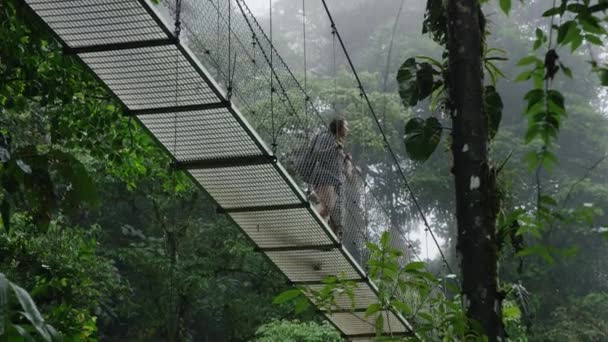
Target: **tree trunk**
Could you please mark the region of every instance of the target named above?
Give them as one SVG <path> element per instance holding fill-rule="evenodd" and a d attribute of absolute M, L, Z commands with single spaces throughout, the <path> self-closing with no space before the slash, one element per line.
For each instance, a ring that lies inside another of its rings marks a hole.
<path fill-rule="evenodd" d="M 452 150 L 454 158 L 454 168 L 456 199 L 456 212 L 458 231 L 457 249 L 461 258 L 462 286 L 463 305 L 468 318 L 480 325 L 490 341 L 501 341 L 504 337 L 504 331 L 501 319 L 502 294 L 498 291 L 497 268 L 496 217 L 498 206 L 496 191 L 495 175 L 488 162 L 488 126 L 483 103 L 482 34 L 483 26 L 482 15 L 478 0 L 448 0 L 448 41 L 449 63 L 448 77 L 449 87 L 449 107 L 453 123 Z"/>

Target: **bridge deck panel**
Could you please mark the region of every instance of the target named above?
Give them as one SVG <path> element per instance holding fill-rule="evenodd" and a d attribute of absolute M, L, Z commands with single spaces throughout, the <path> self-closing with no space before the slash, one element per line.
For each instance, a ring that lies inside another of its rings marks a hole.
<path fill-rule="evenodd" d="M 194 177 L 215 199 L 224 209 L 247 207 L 279 205 L 293 204 L 301 202 L 290 187 L 285 182 L 274 167 L 270 164 L 224 168 L 208 169 L 193 169 L 189 171 Z"/>
<path fill-rule="evenodd" d="M 261 248 L 283 247 L 290 246 L 315 246 L 330 245 L 332 241 L 319 225 L 306 208 L 300 208 L 298 209 L 289 209 L 285 210 L 233 213 L 230 214 L 234 220 L 249 236 Z"/>
<path fill-rule="evenodd" d="M 364 282 L 360 283 L 356 283 L 353 289 L 353 301 L 345 292 L 334 296 L 336 307 L 332 309 L 344 310 L 348 310 L 352 308 L 357 309 L 365 309 L 378 301 L 377 295 L 367 283 Z M 307 285 L 308 288 L 314 291 L 321 291 L 325 285 Z M 313 298 L 310 299 L 314 302 Z"/>
<path fill-rule="evenodd" d="M 137 117 L 178 161 L 187 161 L 231 157 L 240 157 L 261 154 L 260 148 L 256 145 L 243 129 L 228 109 L 211 109 L 211 110 L 141 115 Z"/>
<path fill-rule="evenodd" d="M 182 105 L 190 105 L 216 103 L 221 101 L 207 84 L 202 81 L 199 74 L 176 46 L 171 45 L 112 51 L 106 51 L 78 54 L 81 58 L 108 86 L 129 108 L 133 110 Z"/>
<path fill-rule="evenodd" d="M 380 314 L 384 316 L 383 332 L 391 332 L 395 334 L 402 334 L 407 332 L 405 327 L 394 313 L 386 311 L 380 311 L 365 318 L 365 312 L 334 313 L 326 315 L 335 325 L 347 335 L 363 335 L 368 334 L 372 335 L 376 333 L 375 324 L 377 318 Z"/>
<path fill-rule="evenodd" d="M 329 276 L 338 276 L 343 274 L 346 279 L 357 279 L 361 277 L 354 267 L 337 248 L 329 251 L 321 251 L 299 250 L 291 251 L 269 252 L 267 254 L 272 261 L 283 271 L 292 282 L 321 281 Z"/>
<path fill-rule="evenodd" d="M 70 47 L 76 47 L 103 44 L 121 43 L 140 40 L 150 40 L 168 38 L 163 30 L 146 11 L 142 5 L 136 1 L 129 0 L 111 1 L 85 0 L 76 0 L 63 2 L 32 0 L 26 1 Z"/>

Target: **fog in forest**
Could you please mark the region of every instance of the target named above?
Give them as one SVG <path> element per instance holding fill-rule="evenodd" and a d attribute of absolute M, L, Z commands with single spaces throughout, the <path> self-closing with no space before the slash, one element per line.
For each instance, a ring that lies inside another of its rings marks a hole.
<path fill-rule="evenodd" d="M 368 287 L 368 280 L 379 281 L 382 300 L 399 298 L 398 306 L 374 303 L 358 312 L 396 309 L 428 340 L 457 340 L 468 333 L 465 314 L 469 298 L 462 296 L 452 150 L 453 124 L 443 77 L 448 73 L 447 52 L 430 33 L 423 33 L 427 0 L 326 0 L 338 32 L 334 32 L 322 0 L 170 0 L 150 1 L 151 10 L 141 17 L 158 13 L 170 34 L 181 33 L 180 39 L 116 48 L 125 54 L 113 61 L 96 47 L 74 56 L 20 0 L 0 1 L 0 186 L 0 310 L 0 338 L 47 331 L 47 322 L 71 341 L 343 341 L 342 336 L 311 299 L 334 308 L 333 294 L 353 296 L 351 280 Z M 486 35 L 483 40 L 484 92 L 495 96 L 483 98 L 489 138 L 489 166 L 497 187 L 496 241 L 500 294 L 503 298 L 501 313 L 509 341 L 608 341 L 608 76 L 605 23 L 588 20 L 574 25 L 578 2 L 569 1 L 571 11 L 558 18 L 547 0 L 484 1 Z M 349 187 L 335 199 L 339 224 L 312 211 L 314 188 L 298 168 L 298 161 L 337 115 L 346 118 L 350 131 L 344 142 L 345 182 Z M 329 267 L 359 267 L 365 279 L 348 279 L 343 274 L 316 281 L 291 282 L 277 264 L 303 277 L 328 272 L 315 261 L 340 248 L 352 257 L 340 265 L 326 258 Z M 416 131 L 429 143 L 420 148 L 407 143 L 406 125 L 433 121 L 434 132 Z M 548 41 L 570 41 L 557 45 L 556 75 L 545 78 Z M 139 60 L 122 50 L 165 48 L 171 52 Z M 538 108 L 559 113 L 554 132 L 538 133 L 547 127 Z M 82 26 L 63 28 L 73 17 L 46 9 L 68 36 Z M 188 173 L 184 165 L 197 165 L 203 152 L 218 164 Z M 142 106 L 158 104 L 151 112 L 135 116 L 123 100 Z M 122 31 L 126 40 L 138 36 L 138 28 L 125 33 L 121 24 L 99 34 Z M 571 22 L 571 26 L 549 35 L 549 26 Z M 253 167 L 246 178 L 228 167 Z M 467 191 L 479 188 L 479 179 L 471 176 Z M 367 327 L 385 326 L 381 313 Z M 147 89 L 132 85 L 155 77 Z M 186 102 L 179 114 L 163 112 Z M 291 253 L 295 255 L 270 259 L 269 254 Z M 202 183 L 216 168 L 220 176 Z M 263 144 L 270 154 L 257 158 Z M 508 16 L 499 6 L 511 3 Z M 50 0 L 39 3 L 41 7 L 56 5 Z M 117 20 L 129 21 L 129 10 Z M 194 58 L 180 60 L 180 52 Z M 260 249 L 255 239 L 269 245 Z"/>
<path fill-rule="evenodd" d="M 439 59 L 443 50 L 422 32 L 425 1 L 382 0 L 378 1 L 329 1 L 328 5 L 350 55 L 358 72 L 373 77 L 373 82 L 366 84 L 368 92 L 397 93 L 396 76 L 398 69 L 407 58 L 424 55 Z M 545 27 L 550 23 L 541 16 L 545 8 L 542 1 L 532 1 L 524 6 L 514 6 L 514 10 L 508 18 L 496 7 L 488 5 L 485 10 L 489 27 L 488 46 L 504 49 L 507 60 L 498 64 L 507 77 L 499 80 L 497 86 L 505 104 L 501 126 L 504 131 L 492 154 L 497 163 L 513 151 L 509 166 L 515 171 L 524 168 L 522 159 L 525 153 L 523 137 L 524 123 L 522 116 L 526 83 L 513 81 L 523 69 L 516 66 L 517 61 L 528 54 L 536 27 Z M 320 1 L 305 1 L 306 25 L 303 26 L 302 1 L 276 0 L 272 3 L 273 31 L 274 45 L 289 67 L 301 80 L 304 68 L 303 31 L 306 30 L 307 48 L 306 58 L 308 78 L 333 79 L 335 68 L 351 75 L 344 53 L 332 38 L 330 24 Z M 569 95 L 585 104 L 588 110 L 594 112 L 593 119 L 605 124 L 603 118 L 608 112 L 606 93 L 600 86 L 596 76 L 591 73 L 585 58 L 587 51 L 579 53 L 579 58 L 572 57 L 566 50 L 562 59 L 575 75 L 581 87 L 572 88 L 572 80 L 562 78 L 555 81 L 555 87 L 576 92 Z M 560 141 L 559 159 L 563 168 L 568 167 L 568 177 L 580 177 L 607 152 L 605 143 L 597 144 L 593 143 L 582 157 L 576 149 L 567 150 L 577 145 L 578 139 L 574 132 L 563 132 Z M 440 200 L 446 207 L 445 216 L 450 216 L 453 193 L 449 178 L 449 161 L 447 146 L 433 160 L 443 173 L 436 176 L 446 179 L 441 193 L 419 186 L 416 194 L 429 203 Z M 408 238 L 419 242 L 422 255 L 437 256 L 438 251 L 419 223 L 411 223 Z M 249 0 L 248 3 L 266 32 L 270 31 L 270 2 Z M 525 200 L 527 184 L 533 181 L 534 174 L 523 172 L 512 179 L 515 193 Z M 411 115 L 427 115 L 428 103 L 409 109 L 396 107 L 391 115 L 401 118 L 400 125 Z M 450 238 L 447 227 L 450 217 L 438 217 L 433 226 L 443 227 L 442 244 Z M 412 165 L 407 175 L 415 180 L 430 170 L 423 165 Z M 583 114 L 572 113 L 563 126 L 575 130 L 577 125 L 587 125 L 576 118 Z M 593 46 L 591 54 L 601 63 L 605 58 L 605 49 Z M 387 100 L 374 103 L 377 112 L 385 114 Z M 398 138 L 393 146 L 404 157 L 405 151 Z M 397 135 L 403 131 L 403 127 L 391 127 Z M 568 200 L 580 204 L 583 199 L 573 197 Z M 593 174 L 603 174 L 598 168 Z M 435 218 L 431 208 L 428 213 Z"/>

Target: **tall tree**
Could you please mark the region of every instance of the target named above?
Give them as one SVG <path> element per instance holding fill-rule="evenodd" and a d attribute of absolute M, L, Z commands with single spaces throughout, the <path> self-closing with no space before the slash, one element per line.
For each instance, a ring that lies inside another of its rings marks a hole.
<path fill-rule="evenodd" d="M 501 339 L 504 334 L 500 313 L 502 296 L 498 289 L 497 267 L 498 253 L 496 230 L 496 216 L 499 208 L 494 170 L 489 166 L 488 151 L 488 120 L 484 107 L 483 71 L 482 64 L 484 19 L 478 0 L 450 0 L 447 7 L 448 37 L 448 84 L 449 98 L 448 107 L 453 124 L 452 141 L 451 147 L 454 160 L 453 169 L 456 193 L 456 211 L 458 235 L 457 249 L 461 258 L 462 286 L 463 301 L 467 316 L 480 324 L 491 341 Z"/>

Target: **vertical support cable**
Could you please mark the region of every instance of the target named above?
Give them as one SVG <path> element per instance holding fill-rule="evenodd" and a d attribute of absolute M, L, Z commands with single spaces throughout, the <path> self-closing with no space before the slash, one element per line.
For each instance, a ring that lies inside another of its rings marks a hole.
<path fill-rule="evenodd" d="M 254 64 L 258 63 L 256 61 L 256 37 L 255 33 L 252 33 L 252 63 Z"/>
<path fill-rule="evenodd" d="M 332 22 L 331 26 L 332 42 L 332 58 L 333 72 L 334 90 L 332 106 L 333 106 L 334 114 L 336 114 L 337 91 L 337 75 L 336 54 L 336 29 L 334 24 Z"/>
<path fill-rule="evenodd" d="M 368 213 L 369 211 L 367 201 L 367 196 L 368 198 L 367 191 L 368 186 L 367 182 L 364 182 L 363 194 L 364 202 L 364 212 L 365 234 L 365 239 L 366 245 L 367 247 L 367 242 L 370 242 L 369 235 L 369 222 Z M 370 256 L 369 256 L 367 252 L 365 256 L 367 258 L 365 264 L 367 268 L 367 262 L 368 261 Z M 366 251 L 368 251 L 367 249 L 366 247 Z"/>
<path fill-rule="evenodd" d="M 181 32 L 181 0 L 176 0 L 175 5 L 175 21 L 174 34 L 177 41 L 179 43 L 180 36 Z M 180 51 L 176 47 L 175 72 L 175 106 L 177 107 L 179 104 L 179 57 Z M 177 159 L 177 111 L 174 115 L 174 141 L 173 152 Z"/>
<path fill-rule="evenodd" d="M 216 8 L 217 12 L 216 19 L 216 58 L 218 65 L 218 69 L 221 69 L 221 62 L 220 37 L 220 0 L 217 0 L 217 4 Z M 213 0 L 208 0 L 211 1 L 213 4 Z"/>
<path fill-rule="evenodd" d="M 302 0 L 302 15 L 303 37 L 303 52 L 304 66 L 303 64 L 304 70 L 304 91 L 305 95 L 304 100 L 304 111 L 305 117 L 307 117 L 308 109 L 308 103 L 309 99 L 307 89 L 307 52 L 306 45 L 307 47 L 306 40 L 306 17 L 305 0 Z"/>
<path fill-rule="evenodd" d="M 429 252 L 428 237 L 429 229 L 427 228 L 425 228 L 425 243 L 426 255 L 426 259 L 429 260 Z"/>
<path fill-rule="evenodd" d="M 271 48 L 270 51 L 270 72 L 271 90 L 270 88 L 271 94 L 271 114 L 272 146 L 273 154 L 276 154 L 276 149 L 277 145 L 276 140 L 275 124 L 274 111 L 274 94 L 275 90 L 274 86 L 273 69 L 273 38 L 272 15 L 272 0 L 269 0 L 269 31 Z"/>
<path fill-rule="evenodd" d="M 232 61 L 231 44 L 232 26 L 231 28 L 232 14 L 232 8 L 231 4 L 232 0 L 228 0 L 228 59 L 227 57 L 228 63 L 228 75 L 227 94 L 227 98 L 229 102 L 232 96 L 232 80 L 233 78 L 232 73 L 234 72 L 232 69 Z"/>
<path fill-rule="evenodd" d="M 171 244 L 172 239 L 170 235 L 169 235 L 166 242 L 167 250 L 171 252 L 170 288 L 170 300 L 171 310 L 178 310 L 174 298 L 174 283 L 175 261 L 175 254 L 176 252 L 174 248 Z M 181 8 L 182 4 L 181 0 L 175 0 L 175 21 L 174 34 L 177 42 L 176 45 L 179 43 L 181 31 Z M 177 46 L 176 46 L 175 73 L 175 106 L 179 106 L 179 59 L 180 51 Z M 173 153 L 176 160 L 177 158 L 177 119 L 177 111 L 174 115 L 174 140 Z M 171 329 L 174 329 L 176 326 L 175 322 L 171 321 Z M 174 233 L 172 232 L 164 231 L 165 235 Z M 177 213 L 174 213 L 174 221 L 177 217 Z M 178 181 L 175 175 L 173 177 L 174 181 Z M 175 194 L 175 201 L 177 204 L 177 194 Z M 177 209 L 177 205 L 174 207 Z"/>

